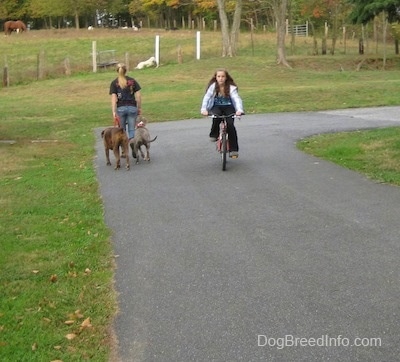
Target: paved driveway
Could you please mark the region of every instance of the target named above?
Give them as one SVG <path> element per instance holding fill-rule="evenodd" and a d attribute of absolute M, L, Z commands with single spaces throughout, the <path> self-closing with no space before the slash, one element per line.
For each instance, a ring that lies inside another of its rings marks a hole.
<path fill-rule="evenodd" d="M 171 361 L 398 361 L 400 353 L 400 287 L 399 188 L 376 183 L 356 173 L 302 153 L 295 148 L 295 140 L 314 133 L 399 125 L 400 107 L 323 112 L 247 115 L 237 122 L 240 148 L 240 159 L 229 161 L 225 172 L 221 171 L 219 158 L 208 138 L 210 120 L 201 119 L 149 124 L 151 135 L 159 137 L 152 145 L 152 162 L 133 165 L 131 171 L 115 171 L 106 164 L 98 129 L 95 162 L 105 209 L 105 221 L 114 232 L 113 239 L 117 263 L 116 278 L 120 312 L 115 321 L 115 329 L 119 342 L 120 361 Z"/>

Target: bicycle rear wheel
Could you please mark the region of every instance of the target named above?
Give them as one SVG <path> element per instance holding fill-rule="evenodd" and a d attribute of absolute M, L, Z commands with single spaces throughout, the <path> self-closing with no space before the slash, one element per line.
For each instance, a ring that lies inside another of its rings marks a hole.
<path fill-rule="evenodd" d="M 226 170 L 227 154 L 227 136 L 226 134 L 222 134 L 221 147 L 221 154 L 222 166 L 222 170 L 224 171 Z"/>

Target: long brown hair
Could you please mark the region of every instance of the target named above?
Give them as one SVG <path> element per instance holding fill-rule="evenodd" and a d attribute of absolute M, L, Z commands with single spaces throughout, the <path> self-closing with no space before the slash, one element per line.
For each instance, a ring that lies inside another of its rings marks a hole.
<path fill-rule="evenodd" d="M 237 86 L 235 82 L 229 73 L 225 68 L 220 68 L 215 71 L 213 76 L 210 80 L 207 86 L 206 91 L 213 83 L 217 84 L 217 80 L 216 77 L 218 72 L 224 72 L 226 76 L 226 80 L 224 86 L 224 92 L 225 96 L 229 96 L 230 94 L 230 86 L 232 85 L 237 87 Z M 214 90 L 217 92 L 218 90 L 219 89 Z"/>

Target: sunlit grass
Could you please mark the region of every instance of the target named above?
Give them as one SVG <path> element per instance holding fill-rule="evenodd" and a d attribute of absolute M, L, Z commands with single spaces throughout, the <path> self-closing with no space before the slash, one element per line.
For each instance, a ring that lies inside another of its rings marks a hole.
<path fill-rule="evenodd" d="M 300 149 L 306 152 L 336 163 L 340 165 L 364 174 L 373 179 L 380 182 L 400 185 L 400 128 L 386 128 L 381 129 L 362 131 L 346 132 L 338 134 L 329 134 L 314 136 L 303 140 L 298 144 Z"/>
<path fill-rule="evenodd" d="M 227 67 L 237 83 L 248 114 L 276 112 L 302 111 L 399 104 L 400 74 L 398 58 L 392 55 L 387 71 L 377 71 L 378 67 L 369 66 L 356 71 L 359 55 L 309 56 L 312 43 L 298 39 L 298 55 L 288 57 L 293 69 L 276 66 L 273 34 L 257 34 L 252 49 L 249 34 L 241 34 L 239 56 L 232 58 L 221 58 L 219 33 L 202 33 L 202 52 L 200 61 L 195 58 L 194 32 L 143 31 L 139 34 L 109 31 L 93 32 L 69 30 L 65 31 L 29 32 L 26 37 L 1 37 L 0 43 L 10 69 L 11 87 L 0 89 L 0 140 L 14 140 L 15 144 L 0 143 L 0 220 L 0 234 L 2 238 L 0 285 L 0 361 L 79 361 L 87 359 L 98 361 L 108 361 L 110 337 L 109 329 L 116 309 L 113 285 L 113 257 L 110 232 L 104 224 L 103 208 L 93 165 L 95 139 L 93 129 L 112 124 L 109 91 L 110 82 L 116 76 L 115 69 L 100 70 L 97 74 L 91 71 L 91 44 L 96 39 L 98 50 L 113 49 L 123 58 L 129 52 L 130 72 L 142 86 L 143 114 L 150 122 L 199 118 L 200 101 L 208 81 L 217 67 Z M 382 130 L 375 134 L 371 131 L 318 137 L 304 140 L 301 147 L 322 157 L 328 152 L 332 160 L 387 182 L 399 183 L 399 138 L 398 130 Z M 160 34 L 162 50 L 160 68 L 133 70 L 136 61 L 146 59 L 154 53 L 154 36 Z M 35 81 L 36 65 L 31 63 L 43 49 L 50 69 L 45 80 Z M 73 67 L 72 76 L 63 75 L 63 60 L 68 56 Z M 184 62 L 180 65 L 176 53 L 180 45 Z M 82 322 L 90 317 L 92 327 L 82 329 Z M 25 69 L 34 75 L 32 79 L 26 75 Z M 70 341 L 66 335 L 76 334 Z"/>

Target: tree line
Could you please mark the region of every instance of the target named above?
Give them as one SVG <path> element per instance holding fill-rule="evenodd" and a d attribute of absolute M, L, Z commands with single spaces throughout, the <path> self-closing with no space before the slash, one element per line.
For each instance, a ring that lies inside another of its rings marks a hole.
<path fill-rule="evenodd" d="M 142 25 L 148 27 L 175 29 L 186 28 L 205 30 L 215 28 L 217 21 L 222 34 L 222 56 L 235 56 L 239 30 L 246 29 L 251 31 L 268 30 L 277 31 L 277 57 L 278 63 L 286 64 L 285 45 L 287 18 L 290 24 L 310 24 L 312 36 L 326 32 L 326 24 L 329 24 L 332 41 L 335 42 L 343 26 L 354 24 L 367 24 L 377 18 L 382 20 L 386 29 L 386 23 L 397 23 L 400 18 L 400 0 L 0 0 L 0 19 L 4 21 L 20 19 L 27 22 L 33 29 L 74 27 L 78 29 L 84 27 L 129 27 Z"/>
<path fill-rule="evenodd" d="M 222 21 L 239 21 L 239 27 L 251 27 L 255 29 L 268 28 L 276 28 L 277 12 L 284 12 L 286 17 L 290 17 L 294 23 L 303 23 L 307 21 L 312 25 L 315 31 L 322 30 L 324 22 L 340 25 L 359 22 L 366 23 L 382 12 L 386 12 L 389 22 L 398 21 L 399 17 L 400 0 L 1 0 L 0 5 L 0 19 L 4 21 L 20 19 L 31 23 L 35 29 L 54 27 L 58 28 L 73 27 L 77 28 L 90 26 L 99 27 L 116 27 L 131 26 L 141 23 L 149 27 L 173 28 L 192 27 L 200 28 L 204 25 L 211 28 L 215 20 Z M 240 11 L 241 18 L 235 20 L 235 15 Z"/>

